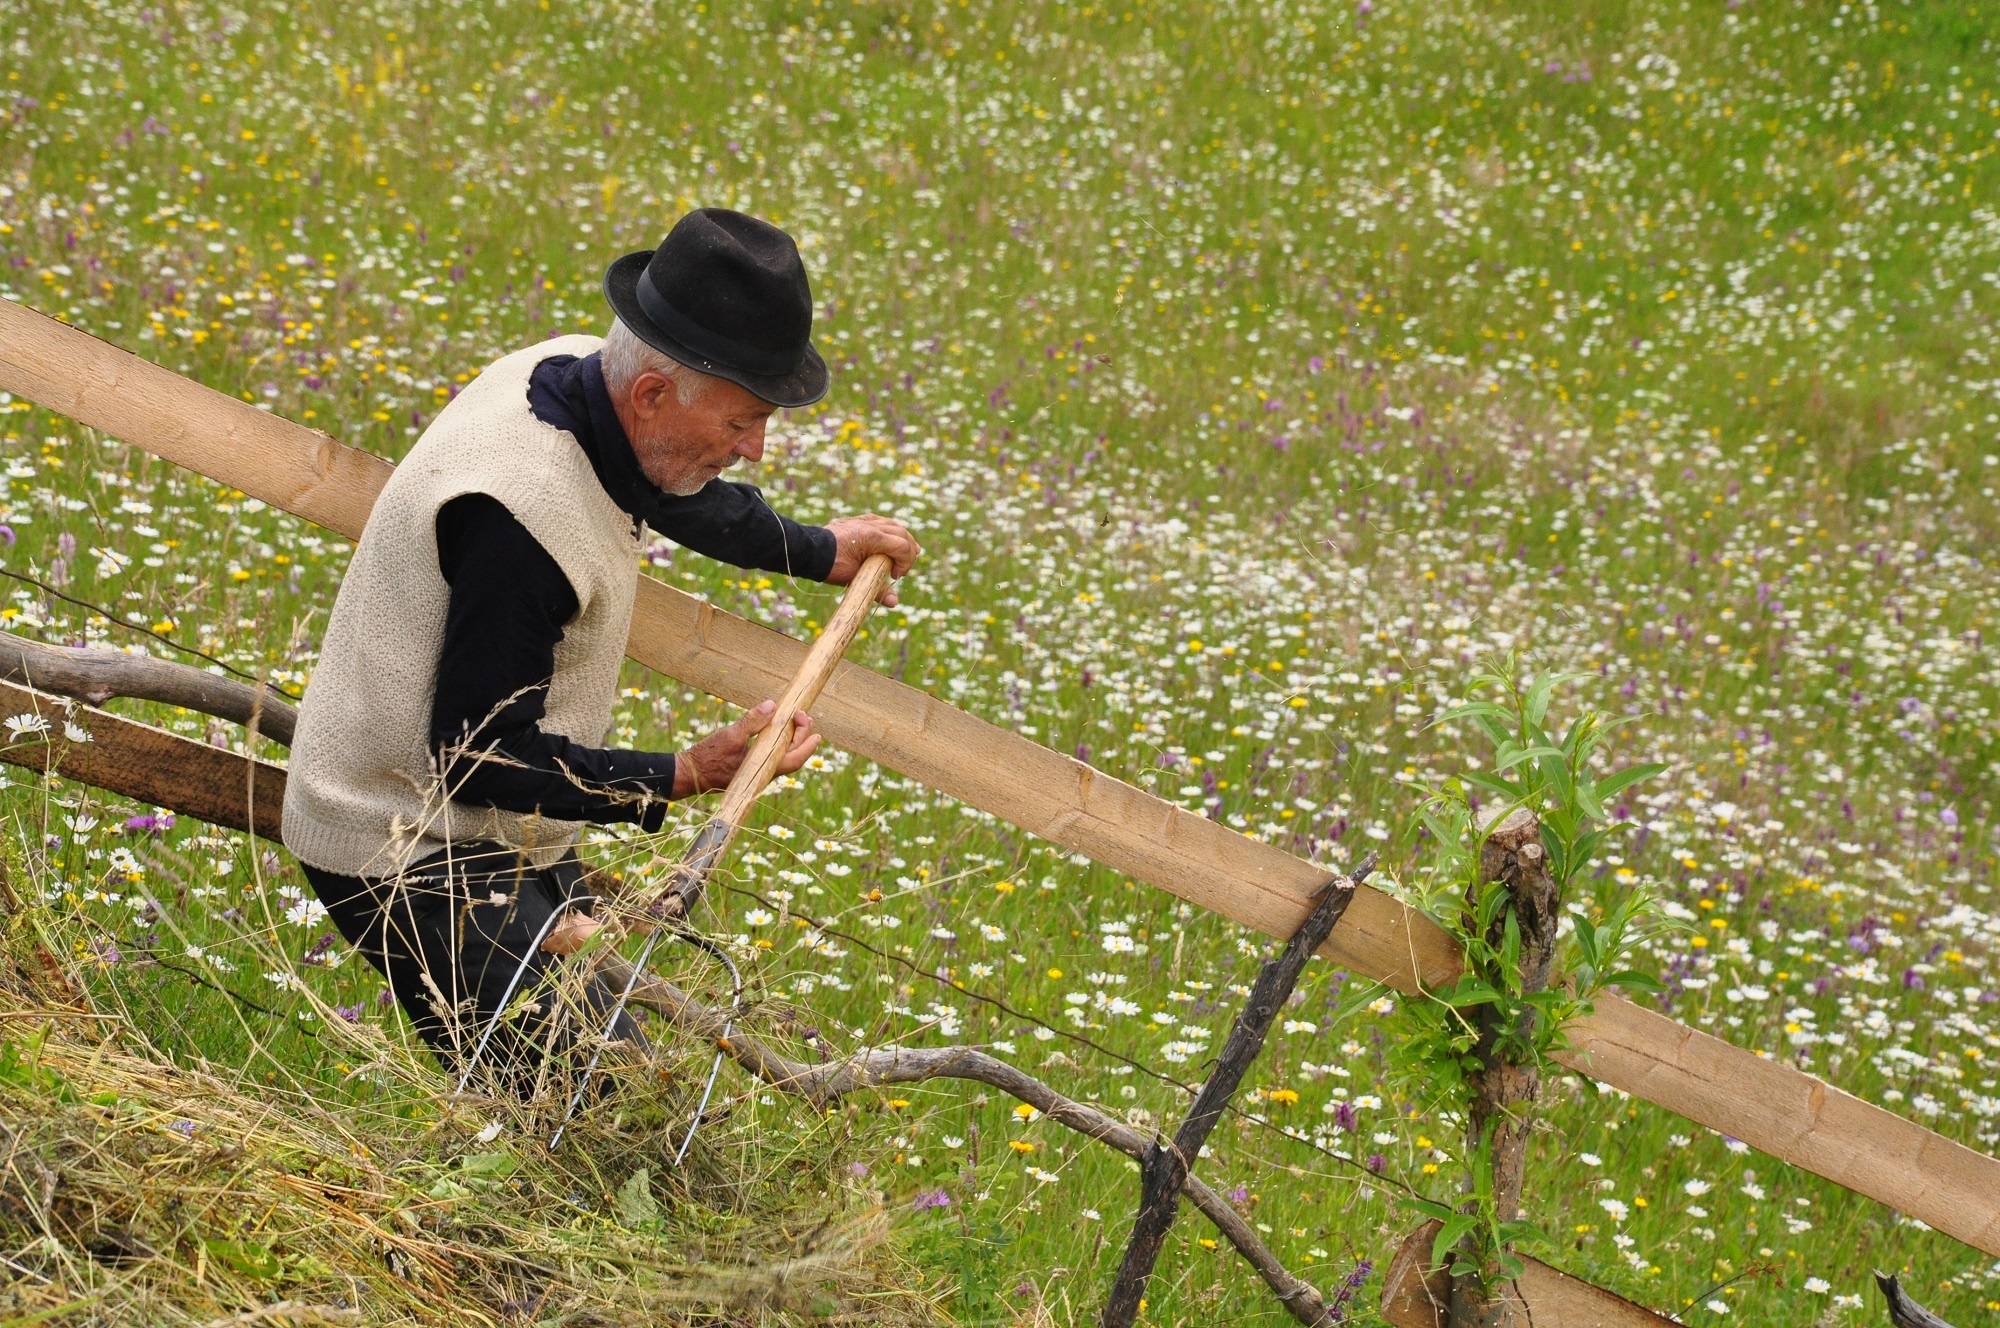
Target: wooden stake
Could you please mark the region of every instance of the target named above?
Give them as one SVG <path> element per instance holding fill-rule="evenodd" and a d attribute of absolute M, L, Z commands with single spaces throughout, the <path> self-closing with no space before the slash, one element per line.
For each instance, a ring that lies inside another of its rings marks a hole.
<path fill-rule="evenodd" d="M 1532 1064 L 1517 1064 L 1502 1054 L 1501 1043 L 1507 1037 L 1532 1038 L 1535 1011 L 1525 1011 L 1514 1029 L 1499 1024 L 1495 1005 L 1479 1006 L 1471 1015 L 1478 1037 L 1472 1052 L 1480 1067 L 1472 1075 L 1472 1098 L 1468 1112 L 1465 1155 L 1475 1167 L 1482 1149 L 1490 1149 L 1493 1197 L 1501 1221 L 1514 1220 L 1520 1207 L 1532 1107 L 1540 1092 L 1539 1070 Z M 1525 809 L 1515 809 L 1496 825 L 1493 821 L 1505 807 L 1494 807 L 1481 814 L 1480 879 L 1501 882 L 1508 892 L 1520 942 L 1520 982 L 1524 996 L 1547 988 L 1555 949 L 1559 903 L 1556 883 L 1549 877 L 1538 818 Z M 1469 1238 L 1452 1270 L 1450 1309 L 1451 1328 L 1498 1328 L 1513 1321 L 1511 1309 L 1495 1282 L 1496 1269 L 1473 1261 Z M 1500 946 L 1507 914 L 1503 911 L 1486 934 L 1488 944 Z M 1468 917 L 1476 914 L 1478 893 L 1475 888 L 1465 901 Z"/>
<path fill-rule="evenodd" d="M 1524 1274 L 1504 1290 L 1518 1322 L 1530 1323 L 1536 1328 L 1670 1328 L 1676 1321 L 1530 1257 L 1522 1256 Z M 1383 1318 L 1395 1328 L 1447 1328 L 1450 1285 L 1444 1270 L 1431 1266 L 1431 1252 L 1440 1224 L 1432 1220 L 1406 1237 L 1386 1272 L 1380 1306 Z"/>
<path fill-rule="evenodd" d="M 1953 1328 L 1948 1322 L 1909 1297 L 1900 1285 L 1898 1277 L 1876 1271 L 1874 1277 L 1886 1300 L 1892 1328 Z"/>

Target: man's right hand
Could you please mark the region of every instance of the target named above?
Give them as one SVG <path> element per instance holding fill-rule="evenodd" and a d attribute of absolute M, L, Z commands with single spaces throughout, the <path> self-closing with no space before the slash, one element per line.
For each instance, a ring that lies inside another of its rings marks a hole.
<path fill-rule="evenodd" d="M 753 737 L 770 725 L 778 703 L 768 699 L 749 710 L 742 718 L 713 732 L 676 756 L 672 796 L 678 799 L 728 786 L 746 757 Z M 799 711 L 794 714 L 790 749 L 781 757 L 774 774 L 783 775 L 798 771 L 822 740 L 807 712 Z"/>

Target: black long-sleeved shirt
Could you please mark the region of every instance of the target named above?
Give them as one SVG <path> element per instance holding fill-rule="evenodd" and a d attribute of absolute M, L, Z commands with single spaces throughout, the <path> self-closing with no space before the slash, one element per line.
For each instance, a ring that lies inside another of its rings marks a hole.
<path fill-rule="evenodd" d="M 437 518 L 440 571 L 452 589 L 432 711 L 431 740 L 454 801 L 573 820 L 634 821 L 657 830 L 673 787 L 673 755 L 589 747 L 541 730 L 557 644 L 580 606 L 571 585 L 553 558 L 496 498 L 469 493 L 444 505 Z M 824 580 L 832 569 L 836 544 L 829 530 L 801 525 L 772 511 L 754 486 L 713 480 L 692 497 L 669 495 L 646 479 L 615 413 L 595 356 L 552 356 L 537 366 L 528 388 L 529 407 L 546 423 L 573 433 L 609 496 L 634 519 L 689 548 L 735 566 Z"/>

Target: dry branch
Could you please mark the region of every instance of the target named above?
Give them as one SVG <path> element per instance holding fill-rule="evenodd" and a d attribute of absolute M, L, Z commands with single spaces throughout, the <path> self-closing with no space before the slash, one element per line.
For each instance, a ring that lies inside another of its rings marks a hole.
<path fill-rule="evenodd" d="M 1885 1297 L 1892 1328 L 1953 1328 L 1948 1322 L 1910 1298 L 1900 1285 L 1898 1277 L 1875 1272 L 1875 1280 Z"/>
<path fill-rule="evenodd" d="M 288 747 L 296 727 L 297 711 L 273 689 L 256 687 L 194 667 L 152 657 L 105 649 L 51 646 L 0 631 L 0 678 L 100 706 L 115 696 L 178 706 L 250 727 L 254 717 L 259 734 Z"/>
<path fill-rule="evenodd" d="M 1048 840 L 1268 935 L 1289 937 L 1306 915 L 1323 870 L 850 662 L 836 672 L 814 713 L 831 742 L 915 778 Z M 1598 996 L 1594 1013 L 1570 1024 L 1563 1064 L 1905 1213 L 1976 1248 L 2000 1257 L 2000 1162 L 1829 1086 L 1822 1081 L 1615 997 Z M 357 539 L 392 463 L 232 398 L 11 301 L 0 300 L 0 387 L 344 535 Z M 648 578 L 641 578 L 627 650 L 647 666 L 740 705 L 778 694 L 802 663 L 808 647 Z M 1458 973 L 1460 958 L 1443 930 L 1378 890 L 1363 887 L 1321 954 L 1330 961 L 1408 991 L 1444 985 Z"/>
<path fill-rule="evenodd" d="M 971 1047 L 877 1049 L 815 1066 L 790 1059 L 753 1036 L 737 1032 L 722 1040 L 729 1017 L 652 974 L 634 975 L 630 964 L 608 949 L 592 959 L 596 975 L 616 989 L 633 980 L 633 1002 L 658 1013 L 676 1028 L 705 1040 L 713 1040 L 743 1068 L 770 1086 L 805 1098 L 820 1108 L 850 1092 L 948 1077 L 986 1084 L 1036 1108 L 1046 1117 L 1143 1163 L 1150 1141 L 1137 1130 L 1089 1106 L 1070 1099 L 1012 1065 Z M 1187 1176 L 1182 1191 L 1240 1253 L 1297 1321 L 1313 1326 L 1326 1322 L 1329 1311 L 1325 1298 L 1315 1287 L 1290 1273 L 1264 1243 L 1248 1221 L 1223 1197 L 1195 1177 Z"/>
<path fill-rule="evenodd" d="M 1372 854 L 1351 877 L 1336 877 L 1329 881 L 1313 911 L 1275 959 L 1264 965 L 1191 1109 L 1168 1146 L 1156 1140 L 1147 1149 L 1142 1165 L 1141 1202 L 1123 1259 L 1100 1317 L 1101 1328 L 1130 1328 L 1139 1312 L 1146 1286 L 1172 1224 L 1192 1166 L 1246 1074 L 1262 1050 L 1272 1024 L 1290 996 L 1307 961 L 1331 932 L 1364 878 L 1374 869 Z M 1320 1319 L 1307 1322 L 1333 1323 L 1330 1311 Z"/>

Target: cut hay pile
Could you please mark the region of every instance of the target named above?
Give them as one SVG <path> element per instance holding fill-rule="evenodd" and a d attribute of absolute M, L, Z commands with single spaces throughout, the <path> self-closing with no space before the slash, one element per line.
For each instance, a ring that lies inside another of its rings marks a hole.
<path fill-rule="evenodd" d="M 264 1067 L 177 1066 L 150 1049 L 133 1022 L 50 973 L 48 917 L 11 916 L 0 1012 L 0 1320 L 12 1323 L 203 1325 L 230 1323 L 477 1324 L 779 1324 L 867 1320 L 887 1324 L 936 1322 L 934 1298 L 908 1289 L 925 1281 L 897 1264 L 875 1196 L 854 1193 L 836 1159 L 800 1143 L 790 1129 L 760 1131 L 728 1121 L 707 1127 L 681 1171 L 671 1165 L 678 1132 L 647 1121 L 686 1118 L 675 1083 L 699 1084 L 700 1068 L 663 1086 L 661 1103 L 627 1088 L 551 1155 L 542 1122 L 480 1104 L 449 1109 L 434 1072 L 427 1098 L 398 1085 L 393 1110 L 374 1111 L 265 1083 Z"/>

